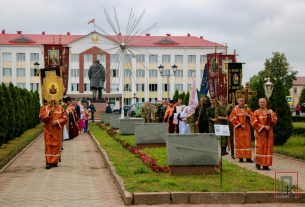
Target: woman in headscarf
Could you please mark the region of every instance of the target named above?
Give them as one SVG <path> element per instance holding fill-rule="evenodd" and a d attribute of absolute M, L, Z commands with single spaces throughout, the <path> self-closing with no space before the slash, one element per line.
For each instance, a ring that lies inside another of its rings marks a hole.
<path fill-rule="evenodd" d="M 183 111 L 178 114 L 179 126 L 179 134 L 183 134 L 190 133 L 190 128 L 188 123 L 187 125 L 187 121 L 186 123 L 189 114 L 188 113 L 189 107 L 187 106 L 188 107 L 183 106 L 181 110 Z"/>

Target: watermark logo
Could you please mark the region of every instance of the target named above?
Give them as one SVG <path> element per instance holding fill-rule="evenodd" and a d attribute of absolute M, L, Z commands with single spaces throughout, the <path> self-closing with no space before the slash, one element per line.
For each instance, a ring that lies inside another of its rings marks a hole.
<path fill-rule="evenodd" d="M 298 172 L 275 172 L 275 176 L 274 195 L 275 198 L 299 198 L 298 179 Z"/>

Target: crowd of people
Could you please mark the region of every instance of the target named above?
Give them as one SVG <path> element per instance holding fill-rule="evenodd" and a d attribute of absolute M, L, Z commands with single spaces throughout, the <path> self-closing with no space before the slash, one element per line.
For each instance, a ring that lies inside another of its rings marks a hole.
<path fill-rule="evenodd" d="M 192 133 L 214 133 L 214 124 L 229 125 L 230 133 L 229 137 L 221 136 L 221 154 L 224 155 L 228 154 L 227 149 L 231 151 L 231 156 L 233 159 L 237 158 L 241 162 L 253 162 L 251 149 L 252 145 L 251 140 L 251 126 L 254 130 L 255 142 L 255 162 L 257 170 L 262 168 L 267 171 L 272 164 L 273 134 L 273 126 L 277 121 L 277 116 L 272 110 L 267 108 L 267 101 L 263 98 L 259 99 L 259 108 L 253 112 L 245 104 L 245 98 L 239 98 L 236 106 L 226 104 L 226 100 L 223 96 L 219 100 L 215 98 L 209 100 L 205 97 L 201 97 L 198 106 L 194 110 L 189 106 L 183 106 L 181 98 L 176 102 L 172 100 L 168 102 L 164 101 L 160 104 L 155 104 L 151 105 L 148 101 L 141 110 L 145 122 L 160 122 L 168 124 L 168 133 L 177 133 L 181 134 Z M 63 99 L 63 104 L 57 102 L 53 100 L 48 103 L 44 103 L 40 110 L 39 118 L 44 124 L 45 151 L 46 161 L 46 168 L 49 169 L 57 166 L 60 161 L 60 153 L 62 149 L 62 140 L 72 139 L 81 134 L 88 132 L 88 123 L 90 118 L 94 122 L 94 116 L 95 108 L 93 104 L 89 104 L 84 101 L 79 103 L 76 98 L 75 100 L 68 97 Z"/>
<path fill-rule="evenodd" d="M 41 107 L 39 117 L 44 124 L 45 153 L 46 161 L 46 169 L 49 169 L 53 167 L 57 167 L 59 162 L 61 161 L 60 153 L 63 148 L 63 140 L 73 139 L 81 134 L 88 132 L 88 123 L 90 119 L 94 122 L 94 114 L 96 110 L 92 103 L 88 104 L 88 102 L 84 101 L 81 102 L 76 99 L 72 99 L 69 97 L 63 98 L 63 103 L 53 100 L 48 103 L 44 101 L 44 105 Z"/>
<path fill-rule="evenodd" d="M 273 130 L 272 126 L 277 122 L 277 116 L 272 110 L 267 108 L 267 101 L 263 98 L 259 99 L 259 109 L 252 112 L 250 108 L 245 105 L 245 98 L 239 98 L 236 106 L 226 104 L 226 99 L 221 96 L 219 100 L 215 98 L 210 100 L 206 97 L 202 97 L 199 104 L 196 108 L 194 113 L 188 113 L 190 107 L 182 105 L 182 100 L 180 99 L 176 102 L 172 100 L 168 102 L 164 101 L 160 104 L 154 104 L 152 105 L 148 102 L 146 102 L 142 109 L 142 116 L 145 120 L 145 122 L 162 122 L 168 124 L 168 133 L 177 133 L 181 134 L 190 133 L 214 133 L 214 124 L 229 125 L 230 133 L 230 137 L 222 136 L 221 139 L 221 155 L 227 155 L 229 150 L 233 159 L 237 158 L 241 162 L 253 162 L 251 149 L 252 145 L 251 138 L 251 126 L 254 130 L 255 144 L 255 162 L 257 170 L 262 168 L 267 171 L 272 164 L 273 134 Z"/>

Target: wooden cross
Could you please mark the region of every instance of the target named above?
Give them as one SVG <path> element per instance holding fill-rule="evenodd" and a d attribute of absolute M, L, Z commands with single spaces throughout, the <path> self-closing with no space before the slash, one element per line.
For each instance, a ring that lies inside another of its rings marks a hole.
<path fill-rule="evenodd" d="M 247 105 L 249 97 L 254 97 L 258 94 L 256 92 L 251 90 L 249 84 L 250 83 L 246 83 L 246 84 L 245 88 L 244 88 L 240 90 L 236 91 L 236 97 L 239 98 L 245 98 L 245 102 Z"/>

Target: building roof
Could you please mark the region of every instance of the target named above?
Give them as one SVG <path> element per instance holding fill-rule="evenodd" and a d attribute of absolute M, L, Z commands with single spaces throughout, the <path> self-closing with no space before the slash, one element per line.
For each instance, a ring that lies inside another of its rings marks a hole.
<path fill-rule="evenodd" d="M 105 36 L 108 38 L 113 41 L 120 42 L 118 37 L 121 37 L 122 40 L 127 39 L 127 43 L 129 46 L 138 47 L 214 47 L 224 47 L 226 46 L 217 43 L 206 40 L 201 37 L 189 36 L 139 36 L 131 37 L 121 36 Z"/>
<path fill-rule="evenodd" d="M 297 78 L 297 79 L 293 81 L 293 86 L 305 86 L 305 76 L 300 76 L 295 78 Z"/>
<path fill-rule="evenodd" d="M 109 39 L 116 42 L 122 42 L 122 40 L 126 40 L 128 45 L 134 47 L 214 47 L 224 47 L 226 46 L 217 43 L 206 40 L 201 37 L 197 37 L 189 35 L 185 36 L 172 36 L 168 34 L 165 36 L 149 36 L 151 35 L 139 36 L 104 36 Z M 0 34 L 0 45 L 32 45 L 55 44 L 62 44 L 66 45 L 87 36 L 88 35 L 74 35 L 68 34 L 64 35 L 42 34 L 23 34 L 20 32 L 16 34 Z"/>
<path fill-rule="evenodd" d="M 0 34 L 0 45 L 33 45 L 52 44 L 59 44 L 59 42 L 64 45 L 83 37 L 83 35 L 60 35 L 34 34 Z M 28 42 L 19 42 L 15 40 L 17 40 L 21 38 L 21 37 L 25 38 L 31 41 Z"/>

